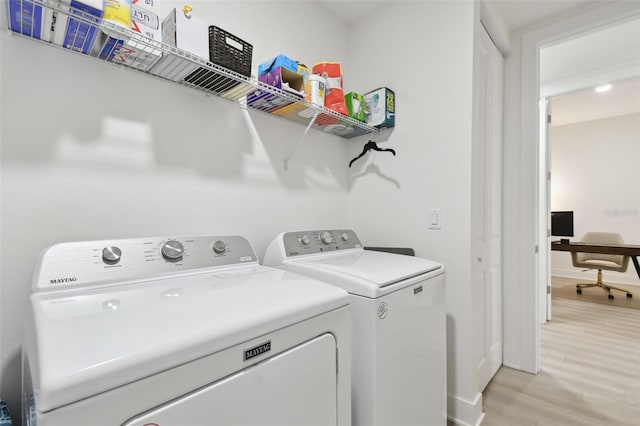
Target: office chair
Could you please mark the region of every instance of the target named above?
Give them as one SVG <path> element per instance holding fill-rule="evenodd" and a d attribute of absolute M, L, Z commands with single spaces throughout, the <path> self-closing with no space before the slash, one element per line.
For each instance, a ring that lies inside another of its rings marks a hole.
<path fill-rule="evenodd" d="M 626 297 L 630 298 L 633 294 L 626 290 L 602 283 L 602 270 L 608 270 L 620 272 L 626 272 L 630 256 L 593 253 L 572 252 L 572 263 L 574 267 L 593 269 L 598 269 L 597 278 L 597 283 L 580 283 L 576 285 L 576 292 L 582 295 L 582 289 L 586 287 L 600 287 L 608 293 L 608 298 L 613 299 L 614 297 L 610 290 L 618 290 L 626 293 Z M 589 244 L 624 244 L 622 237 L 618 233 L 600 232 L 587 232 L 582 239 L 582 242 Z"/>

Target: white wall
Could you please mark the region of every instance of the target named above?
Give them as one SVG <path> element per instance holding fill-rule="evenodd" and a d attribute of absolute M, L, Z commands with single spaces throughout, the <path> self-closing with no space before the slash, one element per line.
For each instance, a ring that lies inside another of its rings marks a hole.
<path fill-rule="evenodd" d="M 396 149 L 397 157 L 383 152 L 373 152 L 353 165 L 349 207 L 350 222 L 363 241 L 370 245 L 414 247 L 417 255 L 440 261 L 446 268 L 449 415 L 466 424 L 477 424 L 481 400 L 475 386 L 475 372 L 473 362 L 470 277 L 470 206 L 472 75 L 474 21 L 478 12 L 472 2 L 397 2 L 370 15 L 350 29 L 349 60 L 349 84 L 354 82 L 353 74 L 358 76 L 354 90 L 365 91 L 385 85 L 395 90 L 397 111 L 396 128 L 378 140 L 389 140 L 381 146 Z M 442 209 L 442 230 L 428 230 L 427 214 L 430 207 Z M 350 154 L 356 156 L 362 145 L 349 145 Z"/>
<path fill-rule="evenodd" d="M 633 244 L 640 243 L 640 147 L 640 114 L 630 114 L 616 117 L 551 127 L 550 132 L 551 164 L 551 210 L 574 210 L 574 240 L 578 240 L 588 231 L 619 232 L 626 242 Z M 573 267 L 568 253 L 552 252 L 552 275 L 580 278 L 590 281 L 596 280 L 594 271 L 585 271 Z M 638 285 L 638 277 L 632 263 L 625 274 L 603 271 L 605 281 Z"/>
<path fill-rule="evenodd" d="M 286 172 L 281 165 L 285 155 L 303 133 L 305 127 L 254 111 L 245 114 L 238 105 L 54 48 L 14 36 L 0 30 L 1 113 L 1 336 L 1 395 L 8 400 L 15 419 L 19 418 L 20 358 L 22 314 L 30 292 L 30 279 L 40 250 L 59 241 L 208 234 L 241 234 L 253 243 L 260 258 L 273 236 L 285 230 L 347 226 L 348 186 L 346 140 L 312 130 L 295 153 Z M 312 65 L 323 60 L 345 61 L 347 29 L 311 2 L 227 2 L 193 2 L 194 14 L 233 33 L 254 45 L 253 66 L 281 52 Z M 171 6 L 183 3 L 161 2 L 165 15 Z"/>

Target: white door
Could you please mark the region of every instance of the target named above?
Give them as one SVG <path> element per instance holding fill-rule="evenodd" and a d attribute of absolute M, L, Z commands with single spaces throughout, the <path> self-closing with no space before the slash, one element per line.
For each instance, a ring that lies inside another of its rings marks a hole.
<path fill-rule="evenodd" d="M 502 364 L 502 271 L 501 260 L 502 256 L 501 233 L 502 221 L 501 214 L 502 176 L 502 124 L 503 58 L 484 29 L 479 27 L 475 36 L 474 58 L 472 168 L 472 298 L 474 319 L 476 373 L 478 384 L 478 390 L 482 391 Z"/>

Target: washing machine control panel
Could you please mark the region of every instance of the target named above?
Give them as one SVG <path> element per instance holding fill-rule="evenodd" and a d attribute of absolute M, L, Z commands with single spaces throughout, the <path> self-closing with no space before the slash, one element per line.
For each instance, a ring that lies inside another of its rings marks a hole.
<path fill-rule="evenodd" d="M 285 233 L 283 237 L 283 243 L 287 257 L 302 255 L 336 251 L 348 249 L 363 248 L 355 232 L 351 230 L 312 230 L 310 231 L 301 231 Z"/>
<path fill-rule="evenodd" d="M 190 271 L 229 266 L 237 264 L 258 264 L 257 257 L 249 242 L 242 236 L 197 236 L 186 237 L 147 238 L 63 243 L 52 246 L 42 255 L 33 284 L 33 290 L 50 290 L 99 285 L 124 281 L 138 280 L 164 274 L 179 273 L 189 273 Z"/>

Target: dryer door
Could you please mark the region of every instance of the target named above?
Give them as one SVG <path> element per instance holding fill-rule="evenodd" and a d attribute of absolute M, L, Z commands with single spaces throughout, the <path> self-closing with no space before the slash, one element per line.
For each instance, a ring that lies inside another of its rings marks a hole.
<path fill-rule="evenodd" d="M 209 385 L 130 420 L 123 426 L 177 426 L 230 425 L 335 425 L 337 421 L 337 376 L 336 341 L 333 335 L 327 333 L 252 366 L 248 367 Z"/>

